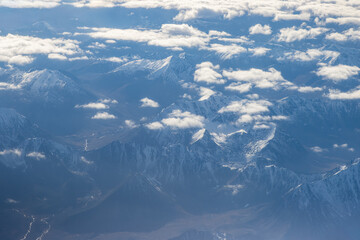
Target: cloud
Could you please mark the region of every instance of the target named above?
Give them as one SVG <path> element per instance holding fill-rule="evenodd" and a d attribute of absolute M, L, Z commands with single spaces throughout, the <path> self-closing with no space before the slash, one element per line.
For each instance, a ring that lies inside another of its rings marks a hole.
<path fill-rule="evenodd" d="M 232 83 L 224 88 L 227 90 L 234 91 L 240 92 L 238 93 L 242 93 L 249 92 L 251 90 L 252 86 L 252 84 L 248 83 L 240 84 L 236 83 Z"/>
<path fill-rule="evenodd" d="M 351 66 L 341 64 L 334 66 L 330 66 L 326 65 L 322 66 L 315 72 L 317 76 L 319 76 L 323 78 L 324 79 L 331 80 L 335 82 L 346 80 L 351 77 L 356 75 L 360 72 L 360 68 L 356 66 Z"/>
<path fill-rule="evenodd" d="M 22 151 L 19 149 L 6 149 L 2 151 L 0 151 L 0 156 L 13 155 L 19 157 L 22 155 Z"/>
<path fill-rule="evenodd" d="M 237 101 L 233 101 L 227 106 L 222 108 L 217 112 L 222 113 L 229 112 L 233 112 L 241 114 L 249 114 L 249 115 L 258 113 L 267 112 L 269 111 L 269 106 L 272 106 L 272 103 L 266 100 L 254 100 L 242 99 L 244 100 Z"/>
<path fill-rule="evenodd" d="M 280 29 L 280 33 L 277 36 L 277 40 L 280 42 L 290 42 L 299 41 L 305 39 L 313 39 L 322 34 L 328 31 L 329 31 L 329 29 L 320 27 L 316 28 L 314 28 L 308 27 L 308 29 L 302 28 L 297 28 L 294 26 L 290 28 L 284 28 Z"/>
<path fill-rule="evenodd" d="M 326 18 L 326 23 L 336 23 L 340 25 L 344 25 L 351 24 L 360 25 L 360 17 L 340 17 L 338 18 Z"/>
<path fill-rule="evenodd" d="M 316 153 L 320 153 L 326 151 L 326 149 L 324 149 L 318 146 L 314 146 L 314 147 L 309 148 L 312 149 L 310 150 Z"/>
<path fill-rule="evenodd" d="M 194 81 L 197 82 L 204 82 L 208 84 L 223 84 L 226 82 L 223 78 L 222 80 L 222 75 L 215 71 L 220 69 L 220 66 L 218 65 L 214 65 L 210 62 L 202 62 L 201 64 L 197 64 L 196 66 L 196 70 L 194 74 Z"/>
<path fill-rule="evenodd" d="M 166 126 L 176 129 L 176 128 L 180 129 L 191 128 L 203 128 L 205 119 L 203 116 L 198 116 L 200 115 L 193 114 L 187 111 L 183 112 L 180 110 L 173 110 L 168 116 L 168 118 L 161 119 L 161 123 Z"/>
<path fill-rule="evenodd" d="M 330 40 L 341 41 L 339 42 L 346 41 L 356 41 L 360 40 L 360 29 L 354 30 L 354 28 L 351 28 L 341 33 L 333 32 L 335 33 L 331 33 L 327 35 L 326 34 L 326 39 Z"/>
<path fill-rule="evenodd" d="M 47 55 L 51 59 L 55 59 L 66 60 L 66 56 L 70 56 L 83 53 L 79 47 L 79 42 L 75 40 L 71 40 L 59 38 L 39 38 L 35 37 L 18 35 L 9 34 L 5 36 L 0 36 L 0 62 L 6 62 L 10 64 L 24 65 L 33 62 L 35 58 L 33 55 L 42 54 Z"/>
<path fill-rule="evenodd" d="M 164 128 L 163 124 L 159 122 L 151 122 L 153 123 L 145 124 L 145 125 L 148 129 L 153 130 L 158 130 Z"/>
<path fill-rule="evenodd" d="M 262 56 L 266 55 L 267 52 L 271 50 L 271 49 L 263 47 L 258 47 L 256 48 L 249 48 L 248 51 L 253 53 L 253 56 Z"/>
<path fill-rule="evenodd" d="M 76 105 L 75 108 L 79 108 L 92 109 L 109 109 L 109 106 L 103 103 L 99 102 L 93 102 L 91 103 L 90 103 L 82 105 Z"/>
<path fill-rule="evenodd" d="M 107 58 L 101 58 L 101 60 L 110 62 L 121 63 L 127 62 L 129 59 L 126 57 L 111 57 Z"/>
<path fill-rule="evenodd" d="M 225 70 L 223 71 L 222 75 L 230 80 L 236 80 L 234 81 L 249 83 L 259 88 L 271 88 L 275 90 L 279 89 L 281 87 L 290 87 L 294 85 L 283 78 L 280 72 L 273 68 L 270 68 L 266 71 L 259 69 L 252 68 L 249 70 L 234 70 L 236 71 L 230 70 L 231 71 Z"/>
<path fill-rule="evenodd" d="M 255 34 L 259 34 L 270 35 L 272 32 L 271 27 L 269 25 L 265 25 L 257 24 L 253 26 L 252 25 L 249 29 L 249 33 L 252 35 Z"/>
<path fill-rule="evenodd" d="M 116 119 L 117 117 L 112 114 L 110 114 L 106 112 L 99 112 L 95 114 L 92 118 L 93 119 L 101 119 L 105 120 L 110 119 Z"/>
<path fill-rule="evenodd" d="M 278 58 L 278 60 L 282 60 L 299 61 L 308 62 L 306 61 L 322 60 L 326 60 L 330 59 L 330 63 L 334 62 L 338 57 L 340 54 L 339 52 L 326 50 L 318 49 L 309 49 L 304 52 L 300 51 L 286 52 L 283 57 Z"/>
<path fill-rule="evenodd" d="M 0 0 L 0 7 L 17 8 L 52 8 L 56 7 L 60 5 L 61 0 Z"/>
<path fill-rule="evenodd" d="M 336 149 L 344 149 L 349 151 L 354 152 L 354 148 L 350 148 L 347 143 L 343 143 L 345 144 L 333 144 L 333 148 Z"/>
<path fill-rule="evenodd" d="M 29 157 L 34 158 L 38 160 L 46 158 L 44 157 L 46 156 L 42 153 L 38 152 L 32 152 L 30 153 L 29 153 L 25 156 Z"/>
<path fill-rule="evenodd" d="M 265 124 L 258 123 L 254 125 L 253 128 L 253 129 L 257 130 L 258 129 L 268 129 L 271 127 L 269 125 Z"/>
<path fill-rule="evenodd" d="M 208 88 L 202 87 L 199 88 L 199 93 L 200 97 L 199 101 L 203 101 L 209 99 L 212 95 L 216 94 L 216 92 Z"/>
<path fill-rule="evenodd" d="M 208 47 L 201 48 L 209 51 L 213 51 L 217 53 L 222 59 L 231 59 L 233 56 L 238 55 L 247 51 L 246 48 L 243 47 L 235 44 L 228 45 L 216 44 L 212 44 Z"/>
<path fill-rule="evenodd" d="M 67 60 L 67 57 L 63 55 L 55 53 L 50 53 L 52 54 L 48 54 L 48 58 L 51 59 L 60 60 L 64 61 L 62 60 Z"/>
<path fill-rule="evenodd" d="M 330 89 L 328 94 L 326 95 L 324 95 L 330 99 L 335 100 L 353 100 L 360 99 L 360 86 L 356 88 L 347 92 L 341 92 L 340 90 Z"/>
<path fill-rule="evenodd" d="M 155 108 L 159 107 L 159 104 L 155 101 L 146 97 L 140 100 L 141 104 L 141 107 L 150 107 Z"/>
<path fill-rule="evenodd" d="M 302 93 L 308 93 L 312 92 L 321 91 L 324 89 L 320 87 L 302 86 L 299 86 L 301 87 L 297 87 L 296 90 Z"/>
<path fill-rule="evenodd" d="M 146 43 L 152 46 L 158 46 L 167 48 L 172 49 L 179 50 L 184 47 L 189 47 L 187 48 L 204 46 L 210 41 L 210 36 L 207 34 L 187 24 L 163 24 L 160 29 L 126 29 L 104 28 L 90 28 L 84 27 L 79 29 L 91 32 L 77 34 L 84 34 L 96 39 L 106 39 L 127 41 L 142 42 Z"/>
<path fill-rule="evenodd" d="M 131 128 L 135 128 L 139 126 L 132 120 L 125 120 L 124 122 L 127 127 L 133 129 Z"/>

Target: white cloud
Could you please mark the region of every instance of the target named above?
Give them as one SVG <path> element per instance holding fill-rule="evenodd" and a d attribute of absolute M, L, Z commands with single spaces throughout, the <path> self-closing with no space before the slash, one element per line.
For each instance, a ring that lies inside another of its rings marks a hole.
<path fill-rule="evenodd" d="M 360 99 L 360 87 L 359 87 L 357 88 L 356 88 L 347 92 L 341 92 L 340 90 L 330 89 L 328 94 L 326 95 L 324 95 L 330 99 L 337 100 L 353 100 Z"/>
<path fill-rule="evenodd" d="M 44 157 L 46 156 L 42 153 L 38 152 L 33 152 L 29 153 L 25 156 L 30 157 L 37 159 L 38 160 L 46 158 Z"/>
<path fill-rule="evenodd" d="M 268 101 L 264 100 L 254 100 L 242 99 L 244 100 L 237 101 L 233 101 L 227 106 L 222 108 L 217 112 L 222 113 L 229 112 L 233 112 L 241 114 L 247 114 L 249 115 L 258 113 L 267 112 L 269 111 L 269 106 L 272 106 L 272 103 Z"/>
<path fill-rule="evenodd" d="M 278 35 L 278 41 L 281 42 L 290 42 L 299 41 L 305 39 L 313 39 L 322 34 L 328 31 L 330 29 L 320 27 L 316 28 L 314 28 L 308 27 L 308 29 L 302 28 L 297 28 L 293 26 L 294 27 L 288 28 L 284 28 L 280 29 L 280 33 Z"/>
<path fill-rule="evenodd" d="M 204 46 L 208 43 L 210 39 L 209 35 L 187 24 L 163 24 L 160 29 L 125 29 L 103 28 L 79 28 L 87 31 L 91 31 L 86 33 L 81 33 L 97 39 L 107 39 L 127 41 L 143 42 L 153 46 L 158 46 L 167 48 L 172 49 L 179 50 L 184 47 L 199 47 Z"/>
<path fill-rule="evenodd" d="M 312 149 L 310 150 L 316 153 L 320 153 L 326 151 L 326 149 L 324 149 L 318 146 L 314 146 L 314 147 L 309 148 Z"/>
<path fill-rule="evenodd" d="M 20 157 L 22 155 L 22 151 L 19 149 L 6 149 L 2 151 L 0 151 L 0 156 L 13 155 L 18 156 L 16 157 Z"/>
<path fill-rule="evenodd" d="M 259 69 L 252 68 L 249 70 L 240 70 L 230 71 L 224 70 L 222 74 L 225 77 L 229 79 L 229 80 L 233 80 L 241 82 L 250 83 L 256 87 L 261 88 L 271 88 L 275 90 L 279 89 L 281 87 L 290 87 L 294 85 L 283 78 L 280 72 L 273 68 L 270 68 L 266 71 Z"/>
<path fill-rule="evenodd" d="M 91 103 L 90 103 L 82 105 L 76 105 L 75 108 L 79 108 L 94 109 L 108 109 L 109 107 L 109 106 L 101 102 L 93 102 Z"/>
<path fill-rule="evenodd" d="M 106 112 L 99 112 L 95 114 L 92 118 L 93 119 L 101 119 L 105 120 L 110 119 L 116 119 L 117 117 L 112 114 L 110 114 Z"/>
<path fill-rule="evenodd" d="M 48 54 L 48 58 L 51 59 L 60 60 L 64 61 L 62 60 L 67 60 L 67 57 L 63 55 L 55 53 L 50 53 L 52 54 Z"/>
<path fill-rule="evenodd" d="M 346 80 L 351 77 L 356 75 L 360 72 L 360 68 L 356 66 L 351 66 L 341 64 L 334 66 L 330 66 L 326 65 L 322 66 L 315 72 L 317 76 L 319 76 L 323 78 L 324 79 L 331 80 L 335 82 L 340 82 L 338 81 Z"/>
<path fill-rule="evenodd" d="M 119 63 L 127 62 L 129 59 L 125 57 L 111 57 L 107 58 L 103 58 L 100 60 L 112 62 Z"/>
<path fill-rule="evenodd" d="M 106 45 L 102 43 L 96 42 L 93 43 L 88 46 L 88 48 L 98 49 L 102 49 L 106 48 Z"/>
<path fill-rule="evenodd" d="M 353 152 L 354 152 L 355 149 L 354 148 L 350 148 L 347 143 L 343 143 L 345 144 L 333 144 L 333 148 L 338 149 L 342 149 L 347 150 Z"/>
<path fill-rule="evenodd" d="M 301 87 L 297 87 L 297 91 L 301 92 L 302 93 L 308 93 L 312 92 L 321 91 L 324 89 L 320 87 L 303 86 L 302 86 Z"/>
<path fill-rule="evenodd" d="M 216 93 L 216 92 L 208 88 L 202 87 L 199 88 L 199 93 L 200 97 L 199 101 L 203 101 L 208 99 L 213 95 Z"/>
<path fill-rule="evenodd" d="M 118 101 L 114 99 L 107 98 L 105 99 L 100 99 L 99 102 L 107 104 L 111 103 L 112 104 L 117 104 L 118 102 Z"/>
<path fill-rule="evenodd" d="M 284 57 L 279 58 L 278 60 L 285 60 L 298 61 L 302 61 L 306 62 L 307 61 L 322 60 L 326 60 L 330 59 L 330 63 L 334 62 L 338 57 L 340 54 L 339 52 L 327 50 L 317 49 L 309 49 L 305 52 L 299 51 L 288 52 L 284 53 Z"/>
<path fill-rule="evenodd" d="M 232 83 L 224 88 L 227 90 L 240 92 L 238 93 L 242 93 L 249 92 L 252 87 L 252 84 L 248 83 L 240 84 L 236 83 Z"/>
<path fill-rule="evenodd" d="M 194 74 L 194 81 L 197 82 L 204 82 L 208 84 L 223 84 L 226 82 L 222 77 L 216 70 L 220 70 L 220 66 L 218 65 L 214 65 L 210 62 L 202 62 L 201 64 L 197 64 L 196 66 L 196 70 Z"/>
<path fill-rule="evenodd" d="M 124 122 L 127 127 L 130 128 L 135 128 L 139 126 L 132 120 L 125 120 Z"/>
<path fill-rule="evenodd" d="M 271 50 L 271 49 L 263 47 L 258 47 L 256 48 L 249 48 L 248 51 L 253 53 L 253 56 L 262 56 L 266 55 L 267 52 Z"/>
<path fill-rule="evenodd" d="M 354 30 L 354 28 L 351 28 L 341 33 L 336 33 L 338 32 L 331 33 L 326 36 L 326 39 L 338 41 L 356 41 L 360 40 L 360 29 Z"/>
<path fill-rule="evenodd" d="M 149 98 L 146 97 L 140 100 L 141 104 L 141 107 L 150 107 L 155 108 L 159 107 L 159 104 L 155 101 Z"/>
<path fill-rule="evenodd" d="M 193 114 L 187 111 L 183 112 L 180 110 L 173 110 L 168 116 L 168 118 L 165 118 L 161 120 L 162 124 L 172 128 L 177 128 L 181 129 L 190 128 L 203 128 L 205 119 L 203 116 L 198 116 L 200 115 Z"/>
<path fill-rule="evenodd" d="M 10 64 L 15 64 L 22 65 L 31 63 L 35 59 L 33 55 L 39 54 L 43 54 L 48 55 L 49 58 L 54 59 L 66 60 L 66 56 L 71 56 L 82 52 L 78 45 L 80 43 L 75 40 L 70 40 L 59 38 L 54 38 L 50 39 L 27 36 L 9 34 L 5 36 L 0 36 L 0 62 L 6 62 Z"/>
<path fill-rule="evenodd" d="M 231 59 L 233 56 L 238 55 L 247 51 L 246 48 L 243 47 L 235 44 L 228 45 L 216 44 L 212 44 L 208 47 L 201 48 L 203 49 L 216 52 L 222 59 Z"/>
<path fill-rule="evenodd" d="M 253 129 L 257 130 L 258 129 L 268 129 L 271 127 L 269 125 L 265 124 L 258 123 L 254 125 L 253 128 Z"/>
<path fill-rule="evenodd" d="M 159 122 L 151 122 L 153 123 L 145 124 L 145 125 L 148 129 L 153 130 L 158 130 L 164 128 L 163 124 L 162 124 Z"/>
<path fill-rule="evenodd" d="M 249 29 L 249 33 L 252 35 L 255 34 L 259 34 L 270 35 L 272 32 L 271 27 L 269 25 L 265 25 L 257 24 L 253 26 L 252 25 Z"/>
<path fill-rule="evenodd" d="M 17 8 L 52 8 L 56 7 L 60 5 L 61 0 L 0 0 L 0 7 Z"/>
<path fill-rule="evenodd" d="M 338 18 L 326 18 L 326 23 L 336 23 L 340 25 L 352 24 L 359 25 L 360 25 L 360 17 L 340 17 Z"/>

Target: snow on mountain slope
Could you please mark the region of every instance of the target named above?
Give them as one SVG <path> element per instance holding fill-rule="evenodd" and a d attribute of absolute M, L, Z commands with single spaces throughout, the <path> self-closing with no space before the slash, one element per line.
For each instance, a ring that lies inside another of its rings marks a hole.
<path fill-rule="evenodd" d="M 6 92 L 10 91 L 14 94 L 18 94 L 27 98 L 39 99 L 48 102 L 62 102 L 67 100 L 71 97 L 87 96 L 85 95 L 89 94 L 81 88 L 75 81 L 61 73 L 59 71 L 46 69 L 41 70 L 37 70 L 25 72 L 18 69 L 14 69 L 10 70 L 2 71 L 1 77 L 6 81 L 1 82 L 0 86 L 2 86 Z"/>

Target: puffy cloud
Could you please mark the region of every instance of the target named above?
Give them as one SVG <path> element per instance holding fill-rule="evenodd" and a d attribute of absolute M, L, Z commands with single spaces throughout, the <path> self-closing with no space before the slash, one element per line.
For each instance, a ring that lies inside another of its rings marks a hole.
<path fill-rule="evenodd" d="M 194 74 L 194 81 L 197 82 L 204 82 L 208 84 L 223 84 L 226 82 L 223 78 L 222 80 L 222 75 L 215 71 L 220 69 L 220 66 L 218 65 L 214 65 L 210 62 L 202 62 L 201 64 L 197 64 L 196 66 L 196 70 Z"/>
<path fill-rule="evenodd" d="M 339 64 L 339 65 L 334 66 L 330 66 L 326 65 L 322 66 L 315 72 L 317 76 L 320 76 L 324 79 L 331 80 L 335 82 L 340 82 L 338 81 L 346 80 L 349 78 L 358 74 L 360 70 L 360 68 L 356 66 L 351 66 Z"/>
<path fill-rule="evenodd" d="M 312 92 L 321 91 L 324 89 L 320 87 L 303 86 L 301 86 L 301 87 L 297 87 L 296 90 L 302 93 L 308 93 Z"/>
<path fill-rule="evenodd" d="M 38 152 L 32 152 L 30 153 L 29 153 L 25 156 L 29 157 L 34 158 L 38 160 L 46 158 L 44 157 L 46 156 L 42 153 Z"/>
<path fill-rule="evenodd" d="M 309 49 L 305 52 L 300 51 L 288 52 L 284 53 L 284 57 L 281 57 L 277 60 L 285 60 L 298 61 L 302 61 L 306 62 L 307 61 L 322 60 L 326 60 L 330 59 L 330 63 L 334 62 L 338 57 L 340 54 L 339 52 L 327 50 L 317 49 Z"/>
<path fill-rule="evenodd" d="M 267 52 L 271 50 L 271 49 L 263 47 L 258 47 L 256 48 L 249 48 L 248 51 L 253 53 L 253 56 L 262 56 L 266 55 Z"/>
<path fill-rule="evenodd" d="M 326 95 L 325 96 L 331 99 L 336 100 L 351 100 L 360 99 L 360 87 L 356 88 L 347 92 L 342 92 L 339 90 L 330 89 L 328 94 Z"/>
<path fill-rule="evenodd" d="M 333 144 L 333 148 L 338 149 L 344 149 L 349 151 L 354 152 L 354 148 L 350 148 L 347 143 L 343 143 L 345 144 Z"/>
<path fill-rule="evenodd" d="M 360 17 L 340 17 L 338 18 L 326 18 L 326 23 L 336 23 L 340 25 L 352 24 L 359 25 L 360 25 Z"/>
<path fill-rule="evenodd" d="M 235 44 L 228 45 L 216 44 L 212 44 L 208 47 L 202 48 L 207 50 L 216 52 L 222 59 L 229 59 L 236 55 L 240 55 L 239 54 L 247 51 L 246 48 L 243 47 Z"/>
<path fill-rule="evenodd" d="M 336 33 L 338 32 L 331 33 L 327 35 L 326 34 L 326 39 L 338 41 L 356 41 L 360 40 L 360 29 L 355 30 L 354 28 L 351 28 L 341 33 Z"/>
<path fill-rule="evenodd" d="M 116 119 L 117 117 L 112 114 L 110 114 L 107 112 L 99 112 L 95 114 L 92 118 L 93 119 L 101 119 L 105 120 L 110 119 Z"/>
<path fill-rule="evenodd" d="M 102 58 L 101 60 L 110 62 L 121 63 L 127 62 L 129 59 L 125 57 L 111 57 L 107 58 Z"/>
<path fill-rule="evenodd" d="M 34 59 L 34 55 L 39 54 L 43 54 L 47 55 L 51 59 L 55 59 L 66 60 L 67 56 L 71 56 L 82 52 L 78 45 L 80 43 L 75 40 L 70 40 L 59 38 L 39 38 L 35 37 L 18 35 L 9 34 L 5 36 L 0 36 L 0 62 L 6 62 L 10 64 L 15 64 L 22 65 L 31 63 Z"/>
<path fill-rule="evenodd" d="M 163 124 L 159 122 L 151 122 L 153 123 L 145 124 L 145 125 L 148 129 L 153 130 L 158 130 L 164 128 Z"/>
<path fill-rule="evenodd" d="M 249 115 L 258 113 L 267 112 L 269 111 L 269 106 L 272 106 L 272 103 L 266 100 L 254 100 L 242 99 L 244 100 L 236 101 L 232 101 L 228 106 L 224 107 L 223 107 L 218 111 L 219 113 L 232 112 L 243 114 L 247 114 Z"/>
<path fill-rule="evenodd" d="M 293 26 L 294 27 L 288 28 L 284 28 L 280 29 L 280 33 L 278 35 L 277 40 L 280 42 L 290 42 L 299 41 L 305 39 L 313 39 L 322 34 L 328 31 L 329 29 L 321 27 L 314 28 L 308 27 L 307 29 L 303 28 L 297 28 Z"/>
<path fill-rule="evenodd" d="M 198 116 L 200 115 L 193 114 L 187 111 L 183 112 L 180 110 L 173 110 L 168 116 L 168 118 L 161 119 L 161 123 L 166 126 L 173 128 L 185 129 L 186 128 L 203 128 L 205 119 L 203 116 Z"/>
<path fill-rule="evenodd" d="M 60 5 L 61 0 L 0 0 L 0 7 L 17 8 L 52 8 L 56 7 Z"/>
<path fill-rule="evenodd" d="M 230 85 L 225 87 L 226 90 L 234 91 L 238 91 L 236 92 L 242 93 L 249 92 L 252 87 L 252 84 L 248 83 L 241 84 L 235 83 L 231 83 Z"/>
<path fill-rule="evenodd" d="M 22 155 L 22 151 L 19 149 L 6 149 L 2 151 L 0 151 L 0 156 L 13 155 L 19 157 Z"/>
<path fill-rule="evenodd" d="M 320 153 L 326 151 L 326 149 L 324 149 L 318 146 L 314 146 L 314 147 L 309 148 L 312 149 L 310 150 L 316 153 Z"/>
<path fill-rule="evenodd" d="M 208 88 L 202 87 L 199 88 L 199 93 L 200 97 L 199 101 L 203 101 L 208 99 L 213 95 L 216 93 L 216 92 Z"/>
<path fill-rule="evenodd" d="M 139 126 L 132 120 L 125 120 L 124 122 L 127 127 L 130 128 L 135 128 Z"/>
<path fill-rule="evenodd" d="M 155 108 L 159 107 L 159 104 L 155 101 L 149 98 L 146 97 L 140 100 L 141 104 L 141 107 L 150 107 Z"/>
<path fill-rule="evenodd" d="M 271 27 L 269 25 L 265 25 L 257 24 L 255 25 L 250 27 L 249 29 L 249 33 L 253 35 L 254 34 L 259 34 L 270 35 L 272 32 Z"/>
<path fill-rule="evenodd" d="M 109 107 L 109 106 L 103 103 L 99 102 L 94 102 L 90 103 L 82 105 L 76 105 L 75 108 L 80 108 L 95 109 L 108 109 Z"/>
<path fill-rule="evenodd" d="M 338 0 L 334 1 L 312 0 L 285 1 L 281 0 L 258 0 L 228 1 L 220 2 L 216 0 L 184 0 L 182 1 L 174 0 L 88 0 L 67 1 L 63 0 L 63 4 L 70 4 L 76 7 L 84 7 L 97 8 L 112 7 L 141 8 L 149 9 L 153 8 L 174 9 L 180 12 L 173 19 L 177 21 L 185 21 L 197 18 L 205 18 L 222 15 L 224 18 L 229 19 L 247 14 L 252 15 L 260 15 L 266 17 L 273 17 L 274 21 L 287 20 L 299 20 L 308 21 L 312 17 L 316 17 L 327 18 L 329 23 L 348 24 L 348 23 L 357 24 L 359 23 L 360 10 L 357 1 L 348 1 Z M 23 0 L 19 1 L 11 0 L 0 0 L 0 6 L 22 8 L 29 7 L 46 8 L 59 6 L 61 0 Z"/>
<path fill-rule="evenodd" d="M 55 53 L 50 53 L 52 54 L 48 54 L 48 58 L 50 59 L 61 60 L 67 60 L 67 57 L 63 55 Z"/>
<path fill-rule="evenodd" d="M 172 49 L 179 50 L 183 47 L 199 47 L 204 46 L 208 43 L 210 39 L 209 35 L 187 24 L 163 24 L 160 29 L 125 29 L 103 28 L 90 28 L 84 27 L 80 29 L 91 32 L 81 33 L 97 39 L 106 39 L 128 41 L 143 42 L 148 44 L 148 45 L 164 47 Z"/>
<path fill-rule="evenodd" d="M 186 0 L 182 1 L 174 0 L 169 0 L 165 1 L 161 0 L 83 0 L 72 3 L 79 7 L 106 7 L 121 6 L 129 8 L 155 8 L 174 9 L 179 11 L 179 14 L 173 19 L 179 21 L 185 21 L 197 18 L 210 17 L 214 15 L 221 15 L 225 18 L 230 19 L 235 17 L 244 15 L 245 13 L 259 15 L 266 17 L 273 17 L 275 21 L 284 20 L 309 20 L 311 16 L 316 16 L 325 17 L 329 16 L 338 17 L 357 17 L 360 15 L 358 5 L 355 1 L 333 1 L 311 0 L 302 0 L 289 2 L 280 0 L 264 0 L 258 1 L 250 0 L 221 2 L 214 0 Z"/>
<path fill-rule="evenodd" d="M 252 68 L 249 70 L 240 70 L 230 71 L 224 70 L 222 74 L 225 77 L 231 80 L 250 83 L 256 87 L 261 88 L 273 88 L 275 91 L 281 87 L 290 87 L 294 85 L 283 78 L 280 72 L 273 68 L 270 68 L 266 71 L 259 69 Z"/>

